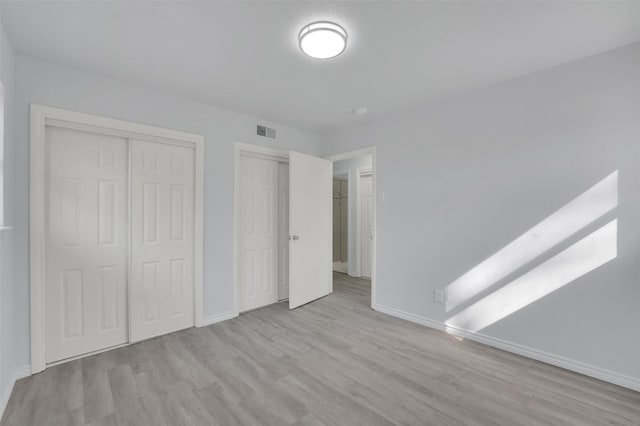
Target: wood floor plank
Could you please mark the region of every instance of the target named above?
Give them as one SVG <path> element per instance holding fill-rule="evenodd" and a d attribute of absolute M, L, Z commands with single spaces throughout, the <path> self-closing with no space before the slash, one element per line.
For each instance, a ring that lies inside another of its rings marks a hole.
<path fill-rule="evenodd" d="M 114 414 L 114 407 L 111 387 L 109 382 L 107 369 L 112 364 L 104 362 L 106 355 L 102 354 L 80 360 L 82 367 L 84 400 L 83 401 L 85 422 L 90 424 L 93 423 L 100 423 L 101 419 Z"/>
<path fill-rule="evenodd" d="M 640 425 L 640 394 L 620 387 L 453 336 L 370 310 L 370 281 L 334 273 L 334 293 L 290 312 L 286 303 L 275 304 L 208 327 L 186 330 L 54 367 L 17 382 L 0 426 L 123 426 L 312 425 L 316 426 L 347 425 L 564 425 Z"/>

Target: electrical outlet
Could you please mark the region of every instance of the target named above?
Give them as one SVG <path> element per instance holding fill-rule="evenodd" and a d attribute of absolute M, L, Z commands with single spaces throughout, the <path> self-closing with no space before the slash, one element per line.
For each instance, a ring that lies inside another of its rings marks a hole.
<path fill-rule="evenodd" d="M 445 302 L 445 296 L 444 289 L 435 289 L 434 292 L 434 301 L 441 304 Z"/>

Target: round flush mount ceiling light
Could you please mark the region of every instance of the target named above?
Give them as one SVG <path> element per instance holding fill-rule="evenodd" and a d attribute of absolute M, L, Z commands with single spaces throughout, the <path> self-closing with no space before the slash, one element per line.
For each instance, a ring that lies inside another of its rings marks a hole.
<path fill-rule="evenodd" d="M 326 59 L 336 57 L 345 50 L 347 41 L 347 34 L 344 28 L 335 23 L 327 21 L 318 21 L 309 24 L 302 28 L 298 36 L 300 49 L 309 56 L 320 59 Z"/>

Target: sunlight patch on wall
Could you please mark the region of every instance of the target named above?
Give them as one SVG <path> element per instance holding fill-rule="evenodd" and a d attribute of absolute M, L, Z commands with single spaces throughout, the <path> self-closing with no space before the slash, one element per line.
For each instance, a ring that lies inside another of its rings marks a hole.
<path fill-rule="evenodd" d="M 446 311 L 450 312 L 461 304 L 479 294 L 507 276 L 536 258 L 601 217 L 616 207 L 618 203 L 618 171 L 616 170 L 598 183 L 511 242 L 506 246 L 464 274 L 446 287 L 447 300 L 446 305 Z"/>
<path fill-rule="evenodd" d="M 617 257 L 617 218 L 563 251 L 457 314 L 446 321 L 446 325 L 464 329 L 472 332 L 476 332 L 504 318 L 601 266 Z"/>

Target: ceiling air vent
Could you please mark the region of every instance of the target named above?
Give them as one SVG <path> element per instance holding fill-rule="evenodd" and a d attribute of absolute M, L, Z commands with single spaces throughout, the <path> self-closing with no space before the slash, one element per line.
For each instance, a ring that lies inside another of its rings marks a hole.
<path fill-rule="evenodd" d="M 275 129 L 260 125 L 257 125 L 257 135 L 270 138 L 275 139 L 276 135 L 276 131 Z"/>

